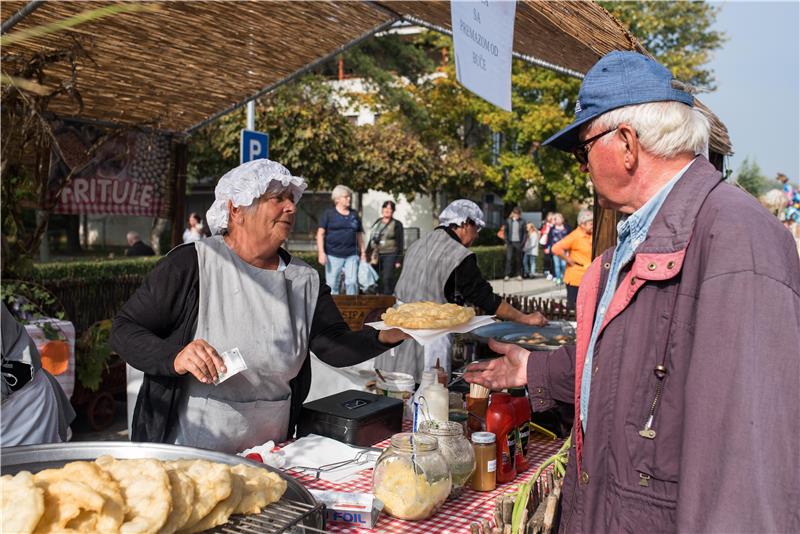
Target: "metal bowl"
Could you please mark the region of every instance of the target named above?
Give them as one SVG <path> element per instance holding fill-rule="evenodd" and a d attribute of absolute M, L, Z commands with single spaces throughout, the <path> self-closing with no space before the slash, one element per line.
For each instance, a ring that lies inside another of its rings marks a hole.
<path fill-rule="evenodd" d="M 61 467 L 71 461 L 92 461 L 103 455 L 110 455 L 119 459 L 142 459 L 149 458 L 167 461 L 182 459 L 202 459 L 231 465 L 242 464 L 266 469 L 277 474 L 287 482 L 287 490 L 279 502 L 268 506 L 262 514 L 244 517 L 270 521 L 268 525 L 260 525 L 260 532 L 280 532 L 293 525 L 297 524 L 319 529 L 323 528 L 321 507 L 307 489 L 295 479 L 275 468 L 234 455 L 204 449 L 164 444 L 124 442 L 70 442 L 66 443 L 7 447 L 0 449 L 0 471 L 3 475 L 26 471 L 35 473 L 44 469 Z M 232 518 L 229 524 L 241 523 L 241 519 Z M 271 517 L 280 516 L 279 525 Z M 281 513 L 270 513 L 270 508 L 274 508 Z M 222 525 L 219 529 L 229 525 Z"/>

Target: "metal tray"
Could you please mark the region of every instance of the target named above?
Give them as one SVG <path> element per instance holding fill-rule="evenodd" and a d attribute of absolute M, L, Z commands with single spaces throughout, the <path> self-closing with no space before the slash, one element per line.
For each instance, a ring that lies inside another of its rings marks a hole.
<path fill-rule="evenodd" d="M 513 322 L 503 322 L 485 326 L 473 331 L 472 334 L 478 337 L 495 339 L 499 341 L 514 343 L 531 350 L 554 350 L 563 345 L 551 339 L 558 335 L 568 335 L 574 338 L 575 331 L 571 324 L 567 321 L 551 321 L 547 326 L 541 327 L 525 325 Z M 535 344 L 517 343 L 517 339 L 528 337 L 535 333 L 539 333 L 550 341 Z"/>
<path fill-rule="evenodd" d="M 0 448 L 0 473 L 12 475 L 24 470 L 34 473 L 47 468 L 58 468 L 69 462 L 81 460 L 92 461 L 98 457 L 107 454 L 119 459 L 134 459 L 151 458 L 166 461 L 182 459 L 201 459 L 233 465 L 242 464 L 268 469 L 287 481 L 287 489 L 281 500 L 266 507 L 261 513 L 247 516 L 233 516 L 227 523 L 216 528 L 212 532 L 283 532 L 291 529 L 296 525 L 298 529 L 313 531 L 324 528 L 322 507 L 304 486 L 290 476 L 275 468 L 234 455 L 209 450 L 166 444 L 123 442 L 72 442 Z"/>

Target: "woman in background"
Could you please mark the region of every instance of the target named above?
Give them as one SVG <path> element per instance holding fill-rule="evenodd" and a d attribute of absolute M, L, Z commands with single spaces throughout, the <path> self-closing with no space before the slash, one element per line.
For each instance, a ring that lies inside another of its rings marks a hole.
<path fill-rule="evenodd" d="M 539 241 L 539 237 L 540 235 L 534 224 L 528 222 L 527 227 L 528 238 L 523 247 L 524 256 L 523 257 L 523 265 L 524 275 L 529 278 L 534 278 L 536 267 L 536 263 L 538 255 Z"/>
<path fill-rule="evenodd" d="M 381 280 L 381 293 L 387 295 L 393 294 L 395 284 L 394 277 L 394 269 L 400 268 L 402 255 L 404 250 L 404 231 L 402 223 L 393 217 L 396 206 L 392 200 L 386 200 L 382 206 L 382 217 L 376 220 L 373 224 L 370 231 L 370 244 L 371 254 L 378 254 L 378 268 Z"/>
<path fill-rule="evenodd" d="M 576 300 L 579 286 L 592 258 L 592 246 L 593 214 L 591 210 L 581 210 L 577 217 L 578 228 L 557 243 L 552 248 L 552 254 L 568 264 L 563 279 L 567 289 L 567 304 L 569 309 L 575 309 Z"/>
<path fill-rule="evenodd" d="M 331 293 L 337 295 L 340 291 L 340 274 L 344 270 L 346 295 L 354 295 L 358 294 L 358 282 L 357 278 L 359 259 L 366 261 L 365 246 L 361 219 L 355 211 L 351 209 L 351 203 L 353 191 L 344 185 L 337 185 L 333 190 L 331 196 L 334 203 L 334 208 L 329 208 L 324 211 L 320 219 L 317 235 L 318 259 L 319 263 L 325 267 L 326 284 L 331 288 Z"/>
<path fill-rule="evenodd" d="M 553 225 L 548 234 L 547 249 L 552 254 L 554 270 L 553 274 L 557 285 L 562 284 L 566 265 L 566 261 L 552 252 L 552 247 L 570 233 L 571 228 L 565 224 L 564 217 L 560 212 L 553 215 Z"/>

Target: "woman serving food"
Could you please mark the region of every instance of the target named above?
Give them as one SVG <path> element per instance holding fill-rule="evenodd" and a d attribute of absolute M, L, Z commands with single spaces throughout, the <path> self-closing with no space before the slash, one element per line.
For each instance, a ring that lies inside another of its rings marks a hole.
<path fill-rule="evenodd" d="M 131 440 L 172 443 L 234 453 L 270 440 L 281 441 L 291 436 L 310 384 L 309 349 L 323 361 L 337 367 L 352 365 L 373 358 L 409 336 L 396 329 L 379 332 L 370 328 L 351 333 L 336 307 L 326 284 L 320 284 L 318 272 L 280 247 L 293 228 L 297 203 L 307 183 L 276 162 L 262 159 L 243 164 L 222 176 L 215 190 L 215 201 L 206 216 L 213 237 L 177 247 L 160 262 L 115 318 L 112 333 L 112 347 L 132 366 L 146 373 L 134 413 Z M 237 348 L 248 368 L 216 385 L 218 378 L 227 371 L 220 354 Z"/>
<path fill-rule="evenodd" d="M 400 303 L 434 302 L 439 304 L 452 303 L 476 305 L 499 318 L 536 326 L 546 325 L 548 320 L 540 313 L 525 314 L 516 309 L 494 292 L 479 270 L 476 255 L 468 250 L 477 237 L 479 231 L 485 224 L 483 220 L 484 214 L 477 204 L 469 200 L 459 199 L 447 206 L 439 215 L 440 226 L 423 238 L 413 243 L 406 252 L 404 265 L 394 293 Z M 382 370 L 398 371 L 410 374 L 419 382 L 424 370 L 435 367 L 437 358 L 449 374 L 450 368 L 450 337 L 446 336 L 430 345 L 422 346 L 414 340 L 408 340 L 393 351 L 377 358 L 375 367 Z"/>

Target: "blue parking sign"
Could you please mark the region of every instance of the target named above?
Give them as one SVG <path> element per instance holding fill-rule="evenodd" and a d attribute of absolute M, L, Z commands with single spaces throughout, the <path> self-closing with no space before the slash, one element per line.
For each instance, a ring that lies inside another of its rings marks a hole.
<path fill-rule="evenodd" d="M 240 139 L 240 164 L 257 159 L 264 159 L 268 158 L 269 152 L 269 137 L 268 133 L 251 130 L 242 129 Z"/>

